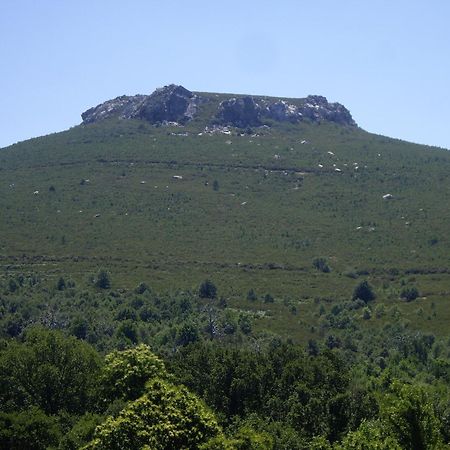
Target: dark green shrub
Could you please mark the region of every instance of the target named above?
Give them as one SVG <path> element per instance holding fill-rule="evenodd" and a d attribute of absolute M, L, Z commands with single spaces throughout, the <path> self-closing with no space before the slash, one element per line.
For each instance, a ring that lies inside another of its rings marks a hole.
<path fill-rule="evenodd" d="M 204 298 L 215 299 L 217 295 L 217 289 L 215 285 L 209 280 L 206 280 L 200 285 L 199 290 L 199 296 L 200 298 Z"/>
<path fill-rule="evenodd" d="M 325 258 L 315 258 L 313 261 L 313 265 L 317 270 L 322 272 L 325 273 L 329 273 L 331 270 L 326 261 Z"/>
<path fill-rule="evenodd" d="M 419 295 L 419 291 L 414 287 L 409 287 L 405 288 L 401 291 L 400 296 L 403 299 L 409 302 L 415 300 Z"/>
<path fill-rule="evenodd" d="M 138 294 L 142 294 L 149 289 L 148 285 L 144 282 L 142 282 L 136 287 L 135 292 Z"/>
<path fill-rule="evenodd" d="M 96 279 L 94 283 L 97 288 L 102 289 L 108 289 L 112 286 L 111 285 L 110 279 L 108 274 L 105 270 L 101 270 L 98 274 Z"/>
<path fill-rule="evenodd" d="M 360 299 L 367 303 L 368 302 L 375 299 L 375 295 L 372 288 L 368 282 L 367 281 L 363 281 L 357 285 L 354 290 L 352 298 L 354 300 Z"/>
<path fill-rule="evenodd" d="M 60 277 L 58 281 L 56 286 L 57 290 L 61 291 L 65 289 L 66 287 L 66 283 L 63 277 Z"/>

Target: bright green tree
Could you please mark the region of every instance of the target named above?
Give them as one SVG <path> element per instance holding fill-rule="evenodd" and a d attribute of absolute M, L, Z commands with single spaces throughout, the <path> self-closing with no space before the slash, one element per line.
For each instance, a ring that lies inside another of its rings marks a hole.
<path fill-rule="evenodd" d="M 152 450 L 179 449 L 197 449 L 202 444 L 220 434 L 221 431 L 214 416 L 197 397 L 182 386 L 175 386 L 166 381 L 159 379 L 153 379 L 147 384 L 144 395 L 131 402 L 115 417 L 110 417 L 100 426 L 96 430 L 94 439 L 86 446 L 84 450 L 131 450 L 147 448 Z"/>
<path fill-rule="evenodd" d="M 122 351 L 115 351 L 109 354 L 105 358 L 105 364 L 102 371 L 101 377 L 101 381 L 106 399 L 110 400 L 114 399 L 133 400 L 137 398 L 143 394 L 147 381 L 153 378 L 161 378 L 163 379 L 168 377 L 163 361 L 153 353 L 147 345 L 141 344 L 134 348 Z"/>
<path fill-rule="evenodd" d="M 340 443 L 333 446 L 333 450 L 401 450 L 403 449 L 393 436 L 389 435 L 384 424 L 378 421 L 364 421 L 356 431 L 349 432 Z"/>

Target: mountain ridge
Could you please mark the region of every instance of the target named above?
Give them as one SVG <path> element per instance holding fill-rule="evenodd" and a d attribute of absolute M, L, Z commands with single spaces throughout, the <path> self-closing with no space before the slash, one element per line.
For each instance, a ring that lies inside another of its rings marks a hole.
<path fill-rule="evenodd" d="M 339 103 L 329 103 L 325 97 L 318 95 L 310 95 L 305 98 L 287 99 L 288 98 L 242 95 L 235 95 L 192 92 L 180 85 L 171 84 L 157 89 L 150 95 L 119 96 L 114 99 L 106 101 L 82 113 L 83 124 L 95 123 L 109 118 L 118 117 L 122 119 L 141 119 L 153 124 L 165 124 L 169 122 L 182 125 L 194 119 L 205 104 L 214 104 L 212 111 L 206 117 L 207 124 L 211 125 L 234 126 L 240 128 L 268 125 L 274 122 L 283 122 L 298 123 L 307 121 L 319 123 L 323 121 L 334 122 L 341 125 L 356 127 L 357 125 L 347 108 Z"/>

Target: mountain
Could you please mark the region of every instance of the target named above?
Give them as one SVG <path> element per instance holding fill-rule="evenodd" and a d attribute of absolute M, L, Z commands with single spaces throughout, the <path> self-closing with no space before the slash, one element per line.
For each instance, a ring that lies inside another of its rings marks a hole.
<path fill-rule="evenodd" d="M 266 311 L 258 326 L 303 339 L 309 336 L 309 326 L 318 319 L 308 316 L 318 301 L 342 301 L 349 298 L 356 283 L 367 278 L 377 290 L 379 302 L 397 306 L 424 329 L 444 330 L 450 314 L 449 223 L 450 185 L 448 181 L 450 154 L 445 151 L 372 134 L 358 127 L 347 108 L 318 95 L 297 99 L 195 92 L 171 84 L 149 95 L 121 96 L 83 112 L 81 124 L 66 131 L 16 144 L 0 150 L 0 234 L 0 259 L 5 279 L 11 275 L 36 273 L 54 283 L 62 275 L 83 281 L 103 267 L 110 272 L 114 288 L 132 288 L 142 281 L 158 290 L 193 290 L 206 278 L 212 279 L 232 307 Z M 406 286 L 418 287 L 425 314 L 419 319 L 407 303 L 399 301 L 399 292 Z M 260 297 L 269 294 L 276 301 L 248 306 L 245 295 L 252 288 Z M 295 304 L 298 315 L 288 314 L 285 304 Z M 425 319 L 431 308 L 438 316 L 433 322 Z"/>

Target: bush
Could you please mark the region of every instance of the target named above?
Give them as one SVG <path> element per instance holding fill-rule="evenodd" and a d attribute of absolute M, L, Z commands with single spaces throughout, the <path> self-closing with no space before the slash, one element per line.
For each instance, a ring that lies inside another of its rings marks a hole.
<path fill-rule="evenodd" d="M 63 277 L 60 277 L 58 281 L 56 286 L 57 290 L 61 291 L 65 289 L 66 287 L 66 283 Z"/>
<path fill-rule="evenodd" d="M 400 296 L 403 299 L 409 302 L 414 300 L 419 296 L 419 292 L 416 287 L 412 287 L 408 288 L 405 288 L 401 291 Z"/>
<path fill-rule="evenodd" d="M 315 258 L 313 261 L 313 266 L 318 270 L 324 273 L 329 273 L 331 270 L 326 261 L 325 258 Z"/>
<path fill-rule="evenodd" d="M 367 281 L 363 281 L 357 285 L 354 290 L 352 299 L 355 300 L 360 299 L 367 303 L 368 302 L 375 299 L 375 295 L 372 288 L 368 282 Z"/>
<path fill-rule="evenodd" d="M 199 290 L 199 296 L 200 298 L 204 298 L 215 299 L 217 296 L 217 289 L 215 285 L 209 280 L 206 280 L 200 285 Z"/>
<path fill-rule="evenodd" d="M 112 286 L 111 285 L 110 279 L 108 274 L 105 270 L 101 270 L 98 274 L 98 275 L 94 283 L 97 288 L 104 289 L 108 289 Z"/>
<path fill-rule="evenodd" d="M 144 282 L 142 282 L 136 287 L 135 292 L 138 294 L 143 294 L 144 292 L 149 290 L 149 286 Z"/>
<path fill-rule="evenodd" d="M 366 306 L 363 310 L 362 317 L 364 320 L 370 320 L 371 316 L 371 312 L 369 308 L 367 307 Z"/>

